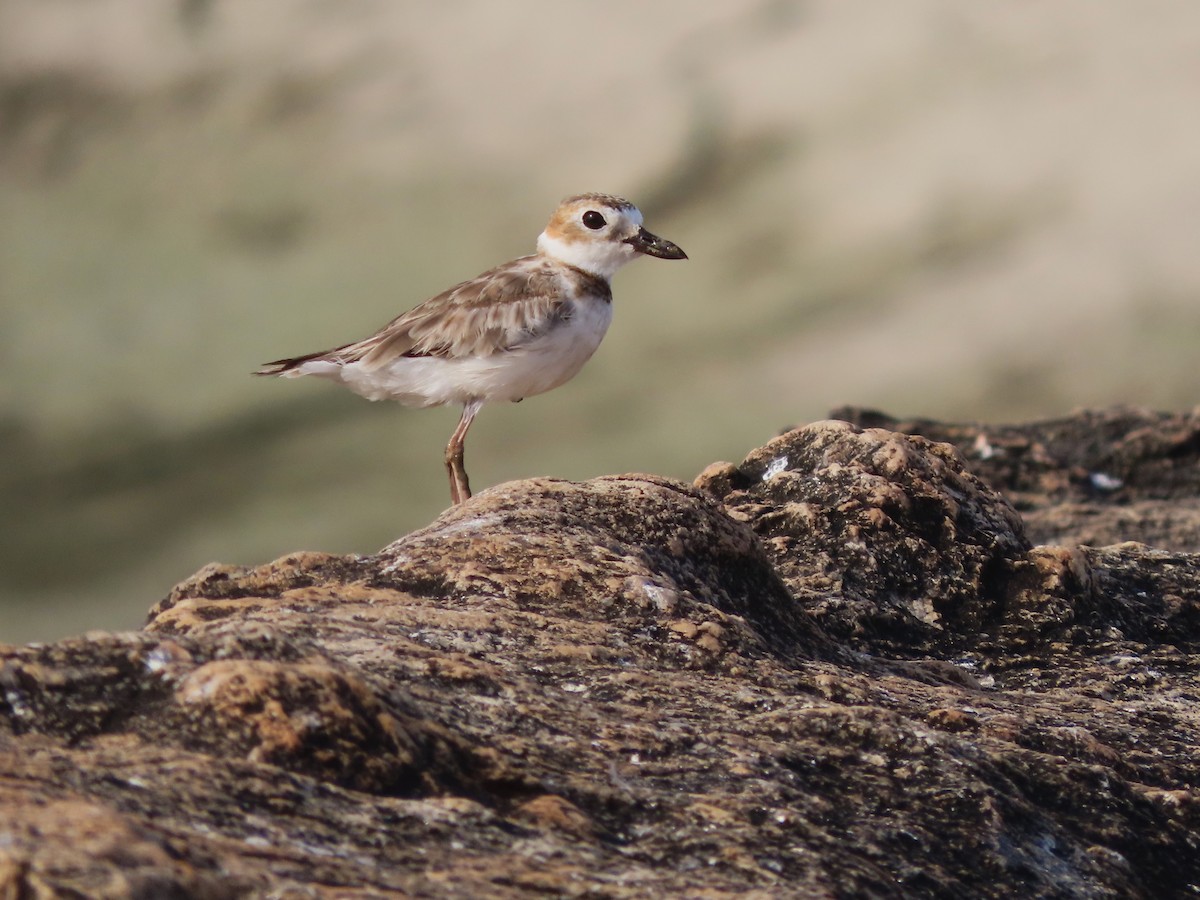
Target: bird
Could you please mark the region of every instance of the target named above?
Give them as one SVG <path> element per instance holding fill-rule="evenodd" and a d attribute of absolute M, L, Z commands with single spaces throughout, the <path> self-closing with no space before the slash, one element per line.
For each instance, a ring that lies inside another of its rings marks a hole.
<path fill-rule="evenodd" d="M 453 506 L 472 497 L 464 460 L 464 438 L 484 404 L 519 400 L 555 389 L 575 376 L 596 350 L 612 322 L 612 277 L 624 265 L 644 255 L 669 260 L 687 259 L 685 252 L 675 244 L 644 229 L 641 210 L 627 200 L 605 193 L 584 193 L 563 199 L 536 241 L 536 253 L 509 261 L 452 287 L 397 316 L 369 337 L 328 350 L 265 363 L 254 375 L 287 377 L 314 376 L 338 382 L 369 400 L 392 400 L 409 407 L 462 406 L 462 413 L 446 447 L 444 459 Z"/>

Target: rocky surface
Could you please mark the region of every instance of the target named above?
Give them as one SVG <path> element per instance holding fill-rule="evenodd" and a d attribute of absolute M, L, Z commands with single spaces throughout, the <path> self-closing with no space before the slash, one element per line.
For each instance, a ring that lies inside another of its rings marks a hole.
<path fill-rule="evenodd" d="M 0 649 L 0 897 L 744 896 L 1173 897 L 1200 892 L 1200 721 L 1199 418 L 1113 409 L 1011 428 L 898 420 L 865 410 L 838 410 L 838 418 L 787 432 L 736 464 L 713 464 L 690 486 L 647 476 L 606 477 L 582 484 L 540 479 L 496 486 L 368 558 L 301 553 L 253 569 L 211 565 L 178 586 L 152 612 L 145 630 Z"/>

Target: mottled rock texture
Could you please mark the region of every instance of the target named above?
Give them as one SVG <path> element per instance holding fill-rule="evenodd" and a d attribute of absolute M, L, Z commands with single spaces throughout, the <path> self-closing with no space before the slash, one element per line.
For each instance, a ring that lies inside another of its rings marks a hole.
<path fill-rule="evenodd" d="M 368 558 L 299 553 L 257 568 L 206 567 L 157 604 L 144 631 L 0 649 L 0 897 L 744 896 L 775 897 L 1176 897 L 1200 892 L 1200 515 L 1200 418 L 1115 409 L 1022 426 L 946 425 L 841 409 L 837 418 L 785 433 L 737 464 L 714 463 L 690 486 L 644 475 L 603 478 L 581 484 L 542 479 L 496 486 Z"/>

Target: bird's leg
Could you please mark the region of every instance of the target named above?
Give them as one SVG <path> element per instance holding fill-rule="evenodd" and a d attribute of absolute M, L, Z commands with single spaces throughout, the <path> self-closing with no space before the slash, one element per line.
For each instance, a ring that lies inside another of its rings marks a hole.
<path fill-rule="evenodd" d="M 482 401 L 474 400 L 465 405 L 459 422 L 450 439 L 445 452 L 445 464 L 448 471 L 452 503 L 457 505 L 472 497 L 467 473 L 464 466 L 464 444 L 466 434 L 473 420 L 483 405 Z"/>

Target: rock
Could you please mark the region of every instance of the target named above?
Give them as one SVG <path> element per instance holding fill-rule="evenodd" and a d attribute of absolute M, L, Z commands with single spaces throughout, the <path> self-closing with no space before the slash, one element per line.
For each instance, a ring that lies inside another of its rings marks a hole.
<path fill-rule="evenodd" d="M 736 464 L 710 465 L 693 486 L 641 475 L 578 483 L 540 479 L 497 486 L 369 557 L 296 554 L 254 569 L 211 565 L 177 587 L 152 612 L 145 630 L 0 650 L 0 896 L 208 897 L 423 896 L 1183 896 L 1200 890 L 1199 724 L 1193 707 L 1200 675 L 1200 570 L 1189 543 L 1192 419 L 1113 410 L 1007 429 L 902 422 L 847 410 L 854 422 L 821 422 L 785 434 Z M 1163 504 L 1150 532 L 1179 542 L 1148 546 L 1133 511 L 1144 503 Z M 1109 546 L 1080 546 L 1068 540 L 1088 517 Z"/>
<path fill-rule="evenodd" d="M 899 420 L 874 411 L 846 407 L 831 414 L 862 427 L 880 427 L 955 445 L 969 469 L 1002 494 L 1022 513 L 1030 538 L 1036 542 L 1098 545 L 1134 540 L 1166 548 L 1195 552 L 1200 550 L 1200 407 L 1181 415 L 1117 407 L 1109 410 L 1086 410 L 1064 418 L 1022 425 L 944 424 L 921 419 Z"/>
<path fill-rule="evenodd" d="M 950 446 L 881 429 L 860 430 L 837 421 L 821 422 L 789 432 L 750 454 L 734 472 L 704 473 L 696 483 L 722 501 L 729 515 L 754 527 L 791 590 L 824 627 L 841 642 L 893 652 L 906 650 L 928 655 L 936 644 L 968 644 L 998 614 L 1013 567 L 1029 547 L 1020 516 L 1001 496 L 968 471 L 961 458 Z"/>

